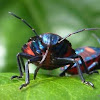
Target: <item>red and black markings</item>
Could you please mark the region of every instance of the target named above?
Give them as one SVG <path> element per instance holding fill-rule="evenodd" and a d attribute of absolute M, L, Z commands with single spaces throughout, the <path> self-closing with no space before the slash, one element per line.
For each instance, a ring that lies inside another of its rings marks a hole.
<path fill-rule="evenodd" d="M 93 64 L 94 62 L 98 62 L 98 67 L 100 63 L 99 64 L 100 60 L 100 48 L 92 47 L 86 46 L 88 47 L 82 47 L 75 50 L 77 54 L 79 54 L 83 59 L 87 67 L 87 68 Z M 78 74 L 77 67 L 76 69 L 76 64 L 74 64 L 71 69 L 70 68 L 67 72 L 71 74 Z M 84 68 L 81 61 L 80 61 L 78 57 L 77 61 L 79 62 L 81 70 L 83 71 L 81 72 L 85 72 Z M 93 66 L 89 71 L 91 71 L 95 69 L 100 69 L 100 67 L 98 68 L 97 66 Z M 69 66 L 65 65 L 67 66 L 61 68 L 61 70 L 67 69 Z"/>
<path fill-rule="evenodd" d="M 83 31 L 97 30 L 100 28 L 88 28 L 79 30 L 75 32 L 69 34 L 65 37 L 63 38 L 60 36 L 56 34 L 51 33 L 47 33 L 40 35 L 38 35 L 36 31 L 23 19 L 11 12 L 8 12 L 12 15 L 23 22 L 25 24 L 34 32 L 35 36 L 29 39 L 27 43 L 22 47 L 22 52 L 18 53 L 17 55 L 17 59 L 19 70 L 20 75 L 19 76 L 15 75 L 11 77 L 11 79 L 16 78 L 22 78 L 23 74 L 23 72 L 22 70 L 23 68 L 26 76 L 25 79 L 25 83 L 20 86 L 20 89 L 27 86 L 30 82 L 29 75 L 29 64 L 32 63 L 37 65 L 37 66 L 34 72 L 34 79 L 35 79 L 38 72 L 40 68 L 43 69 L 47 70 L 51 70 L 64 66 L 68 65 L 68 68 L 63 71 L 60 75 L 61 76 L 65 76 L 65 73 L 70 71 L 70 72 L 75 74 L 76 70 L 76 69 L 73 68 L 77 68 L 77 71 L 79 75 L 82 82 L 91 86 L 94 87 L 94 85 L 90 82 L 86 82 L 83 76 L 83 74 L 82 72 L 84 67 L 84 71 L 88 74 L 90 74 L 89 70 L 87 69 L 91 69 L 96 64 L 91 64 L 93 65 L 89 66 L 93 61 L 92 57 L 93 58 L 91 54 L 94 54 L 94 56 L 97 52 L 97 50 L 95 50 L 92 48 L 87 48 L 89 47 L 83 48 L 84 50 L 83 52 L 81 51 L 82 49 L 79 51 L 77 50 L 78 53 L 75 53 L 75 51 L 72 47 L 71 43 L 65 38 L 67 38 L 72 35 Z M 94 62 L 99 60 L 99 57 L 95 57 L 97 58 L 94 58 Z M 24 65 L 24 61 L 23 58 L 27 59 L 26 63 Z M 88 67 L 85 66 L 87 65 Z M 80 67 L 82 66 L 82 68 Z M 88 57 L 90 58 L 87 58 Z"/>

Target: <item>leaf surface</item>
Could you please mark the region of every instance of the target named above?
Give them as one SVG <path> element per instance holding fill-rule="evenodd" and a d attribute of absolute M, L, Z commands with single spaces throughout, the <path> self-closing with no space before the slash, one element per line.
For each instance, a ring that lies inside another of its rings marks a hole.
<path fill-rule="evenodd" d="M 46 75 L 40 75 L 42 74 L 37 75 L 37 76 L 36 80 L 33 80 L 33 76 L 34 75 L 30 74 L 30 84 L 26 87 L 21 90 L 19 90 L 19 86 L 25 82 L 24 80 L 24 76 L 22 79 L 16 79 L 10 80 L 10 78 L 12 75 L 16 75 L 16 73 L 0 73 L 0 100 L 33 100 L 100 100 L 100 75 L 98 74 L 88 75 L 84 74 L 84 76 L 86 80 L 91 82 L 94 83 L 95 87 L 96 88 L 93 88 L 84 84 L 80 81 L 80 79 L 77 75 L 62 77 Z"/>

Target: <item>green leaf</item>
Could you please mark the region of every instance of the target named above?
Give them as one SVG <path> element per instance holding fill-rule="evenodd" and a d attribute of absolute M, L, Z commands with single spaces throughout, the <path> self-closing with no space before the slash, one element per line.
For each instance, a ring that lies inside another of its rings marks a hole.
<path fill-rule="evenodd" d="M 16 79 L 10 80 L 10 78 L 12 75 L 16 75 L 16 73 L 0 73 L 0 100 L 100 100 L 100 76 L 99 74 L 95 74 L 89 75 L 84 74 L 86 81 L 90 81 L 90 82 L 94 83 L 95 87 L 96 88 L 93 88 L 82 83 L 79 78 L 78 75 L 74 75 L 65 77 L 52 76 L 48 75 L 44 75 L 38 74 L 36 80 L 33 80 L 33 74 L 30 74 L 30 84 L 26 87 L 21 90 L 19 90 L 19 86 L 24 83 L 25 83 L 24 78 L 24 77 L 21 79 Z"/>

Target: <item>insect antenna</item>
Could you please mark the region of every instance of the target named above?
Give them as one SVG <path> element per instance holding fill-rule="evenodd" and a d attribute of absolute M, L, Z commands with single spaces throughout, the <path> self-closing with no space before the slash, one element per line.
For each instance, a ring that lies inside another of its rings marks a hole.
<path fill-rule="evenodd" d="M 75 32 L 69 34 L 65 37 L 59 41 L 57 42 L 60 43 L 61 42 L 72 35 L 80 32 L 85 31 L 95 30 L 99 30 L 100 28 L 84 28 L 86 29 L 82 29 Z"/>
<path fill-rule="evenodd" d="M 8 13 L 17 18 L 23 22 L 29 27 L 30 27 L 33 32 L 34 32 L 37 37 L 38 35 L 35 30 L 36 29 L 34 29 L 23 19 L 11 12 L 8 12 Z"/>
<path fill-rule="evenodd" d="M 99 44 L 100 44 L 100 39 L 97 35 L 93 33 L 94 34 L 92 34 L 94 38 L 96 38 Z"/>

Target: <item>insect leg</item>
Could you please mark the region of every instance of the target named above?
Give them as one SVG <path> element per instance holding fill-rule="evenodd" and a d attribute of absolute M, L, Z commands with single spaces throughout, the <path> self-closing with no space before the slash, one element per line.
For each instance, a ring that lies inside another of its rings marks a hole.
<path fill-rule="evenodd" d="M 94 84 L 90 82 L 86 82 L 83 76 L 82 72 L 78 63 L 78 61 L 75 61 L 75 63 L 76 63 L 79 75 L 83 83 L 87 84 L 85 85 L 89 85 L 93 87 L 94 87 Z"/>
<path fill-rule="evenodd" d="M 83 59 L 81 56 L 76 54 L 77 55 L 73 55 L 72 58 L 80 58 L 81 61 L 85 71 L 87 74 L 91 74 L 89 72 Z"/>
<path fill-rule="evenodd" d="M 25 66 L 24 61 L 22 56 L 20 56 L 20 58 L 24 71 L 25 73 Z"/>
<path fill-rule="evenodd" d="M 15 75 L 11 77 L 11 79 L 16 78 L 22 78 L 23 74 L 21 66 L 21 63 L 20 58 L 23 58 L 21 57 L 28 59 L 32 57 L 34 57 L 25 53 L 19 53 L 18 52 L 17 57 L 18 66 L 20 74 L 19 76 Z M 24 65 L 24 62 L 22 62 L 22 66 L 23 64 Z M 23 66 L 23 67 L 24 67 L 24 66 Z"/>
<path fill-rule="evenodd" d="M 76 58 L 80 58 L 80 59 L 84 67 L 86 73 L 88 74 L 99 73 L 98 71 L 91 71 L 90 73 L 89 67 L 91 68 L 95 67 L 98 63 L 99 62 L 95 62 L 91 64 L 88 68 L 87 68 L 83 59 L 81 56 L 76 54 L 77 55 L 72 56 Z"/>
<path fill-rule="evenodd" d="M 43 58 L 41 56 L 37 56 L 29 59 L 28 60 L 25 65 L 25 72 L 26 74 L 25 83 L 21 85 L 19 89 L 23 89 L 22 88 L 27 86 L 30 82 L 29 75 L 29 66 L 27 66 L 31 63 L 38 61 L 39 61 Z"/>
<path fill-rule="evenodd" d="M 25 79 L 25 84 L 22 84 L 19 89 L 23 89 L 22 88 L 27 86 L 29 83 L 29 68 L 28 67 L 29 61 L 27 61 L 25 67 L 26 78 Z"/>
<path fill-rule="evenodd" d="M 95 73 L 100 73 L 98 71 L 94 70 L 94 68 L 95 70 L 98 64 L 98 62 L 94 62 L 88 67 L 88 72 L 89 70 L 90 74 Z"/>
<path fill-rule="evenodd" d="M 37 73 L 39 70 L 41 66 L 39 66 L 35 69 L 34 76 L 34 80 L 35 80 Z"/>
<path fill-rule="evenodd" d="M 86 82 L 83 76 L 82 72 L 80 68 L 80 66 L 78 62 L 78 61 L 73 58 L 69 58 L 65 57 L 66 58 L 58 58 L 54 59 L 55 63 L 58 63 L 58 65 L 61 61 L 63 65 L 64 62 L 64 65 L 66 61 L 66 64 L 71 64 L 76 63 L 79 76 L 80 76 L 82 82 L 93 87 L 95 86 L 90 82 Z"/>
<path fill-rule="evenodd" d="M 82 72 L 80 68 L 80 64 L 79 66 L 78 61 L 74 60 L 76 59 L 70 58 L 64 57 L 66 58 L 56 58 L 56 62 L 59 62 L 57 63 L 61 62 L 65 64 L 65 63 L 68 64 L 72 64 L 76 63 L 78 71 L 78 73 L 83 83 L 84 81 L 85 83 L 85 80 L 83 76 Z"/>
<path fill-rule="evenodd" d="M 65 76 L 65 74 L 73 65 L 74 64 L 70 64 L 67 69 L 65 69 L 62 73 L 61 72 L 59 76 Z"/>

